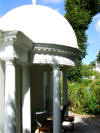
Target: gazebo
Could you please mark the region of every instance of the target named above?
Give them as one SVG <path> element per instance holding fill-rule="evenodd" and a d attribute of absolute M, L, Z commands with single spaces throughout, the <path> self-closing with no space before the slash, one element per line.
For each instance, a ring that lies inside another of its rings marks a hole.
<path fill-rule="evenodd" d="M 68 103 L 67 88 L 67 78 L 66 74 L 69 69 L 75 66 L 80 56 L 80 51 L 77 45 L 77 40 L 74 32 L 71 26 L 67 20 L 55 10 L 49 8 L 44 6 L 38 5 L 33 1 L 33 5 L 25 5 L 14 9 L 9 12 L 0 19 L 0 115 L 0 129 L 2 133 L 26 133 L 24 132 L 32 133 L 32 115 L 38 112 L 46 112 L 48 116 L 53 116 L 53 133 L 61 133 L 61 104 L 60 83 L 61 71 L 63 75 L 63 103 L 64 105 Z"/>

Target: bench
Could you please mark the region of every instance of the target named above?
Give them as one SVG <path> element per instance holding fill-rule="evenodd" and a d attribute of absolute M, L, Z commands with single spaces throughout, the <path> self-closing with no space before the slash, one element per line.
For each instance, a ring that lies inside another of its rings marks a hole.
<path fill-rule="evenodd" d="M 74 128 L 74 117 L 72 116 L 65 116 L 65 114 L 66 108 L 70 105 L 68 104 L 66 105 L 64 105 L 61 111 L 61 120 L 62 124 L 64 122 L 71 122 L 71 130 L 75 129 Z M 52 120 L 45 120 L 44 124 L 42 126 L 38 126 L 37 128 L 39 131 L 39 133 L 42 131 L 43 132 L 51 132 L 53 129 L 53 118 L 50 119 Z M 62 127 L 64 131 L 67 130 L 66 126 L 61 125 L 63 126 Z"/>

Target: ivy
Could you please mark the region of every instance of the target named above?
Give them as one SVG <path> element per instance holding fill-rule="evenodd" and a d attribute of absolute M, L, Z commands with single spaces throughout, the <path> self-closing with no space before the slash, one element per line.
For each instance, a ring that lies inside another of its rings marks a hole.
<path fill-rule="evenodd" d="M 80 80 L 82 76 L 81 76 L 82 74 L 81 73 L 82 59 L 86 56 L 87 52 L 87 46 L 88 46 L 87 42 L 88 36 L 86 34 L 86 30 L 88 29 L 89 25 L 92 21 L 93 16 L 94 16 L 98 13 L 100 12 L 100 0 L 65 0 L 65 11 L 66 9 L 65 17 L 69 22 L 72 26 L 76 34 L 77 39 L 79 48 L 82 52 L 82 55 L 78 64 L 78 68 L 72 69 L 69 73 L 68 75 L 69 79 L 76 80 L 74 81 L 78 80 L 78 81 Z"/>

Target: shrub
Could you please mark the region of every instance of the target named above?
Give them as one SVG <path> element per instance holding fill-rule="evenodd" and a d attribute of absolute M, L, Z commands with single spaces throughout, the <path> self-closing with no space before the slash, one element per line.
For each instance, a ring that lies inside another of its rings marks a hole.
<path fill-rule="evenodd" d="M 92 81 L 91 79 L 83 79 L 81 82 L 81 83 L 84 87 L 88 87 L 89 85 Z"/>
<path fill-rule="evenodd" d="M 77 83 L 69 82 L 68 85 L 69 86 L 68 89 L 69 99 L 73 104 L 71 108 L 71 110 L 73 110 L 75 112 L 82 113 L 93 114 L 95 115 L 100 114 L 100 80 L 96 80 L 92 81 L 87 79 L 83 79 L 81 83 Z M 86 88 L 90 88 L 89 87 L 93 89 L 89 90 Z"/>
<path fill-rule="evenodd" d="M 97 102 L 95 97 L 94 97 L 92 92 L 89 92 L 86 99 L 84 99 L 83 108 L 83 112 L 87 113 L 88 114 L 92 114 L 96 115 L 100 113 L 100 110 L 98 102 Z"/>
<path fill-rule="evenodd" d="M 96 79 L 100 79 L 100 73 L 98 72 L 96 72 L 95 77 Z"/>
<path fill-rule="evenodd" d="M 93 83 L 90 84 L 90 88 L 92 88 L 92 92 L 94 98 L 95 96 L 95 98 L 98 104 L 99 103 L 100 105 L 100 79 L 97 79 L 91 82 Z"/>

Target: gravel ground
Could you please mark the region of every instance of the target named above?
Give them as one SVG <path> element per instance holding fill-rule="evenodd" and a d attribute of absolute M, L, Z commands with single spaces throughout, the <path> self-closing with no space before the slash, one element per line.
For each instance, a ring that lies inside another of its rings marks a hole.
<path fill-rule="evenodd" d="M 68 130 L 64 133 L 73 133 L 71 132 L 76 133 L 100 133 L 100 117 L 90 116 L 83 115 L 73 114 L 72 113 L 68 115 L 70 115 L 73 116 L 71 115 L 75 116 L 74 125 L 74 131 L 70 131 Z M 70 126 L 68 126 L 68 129 L 70 129 Z"/>
<path fill-rule="evenodd" d="M 74 116 L 74 130 L 73 131 L 69 130 L 71 129 L 71 124 L 67 122 L 68 123 L 62 123 L 67 127 L 65 132 L 63 133 L 100 133 L 100 116 L 96 117 L 98 116 L 89 115 L 85 116 L 87 115 L 83 115 L 75 114 L 70 112 L 69 114 L 70 116 Z M 38 130 L 34 133 L 39 133 Z"/>

